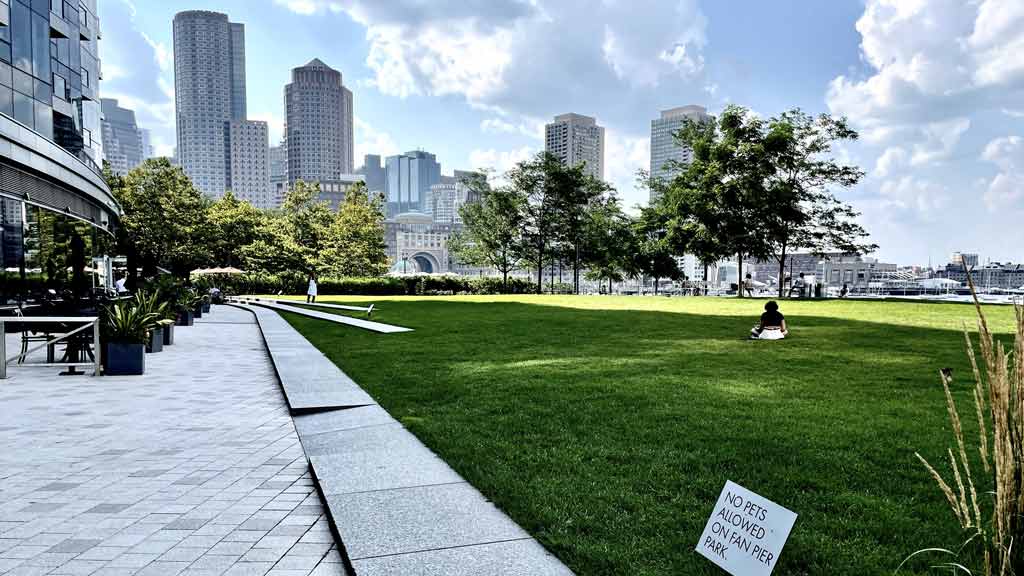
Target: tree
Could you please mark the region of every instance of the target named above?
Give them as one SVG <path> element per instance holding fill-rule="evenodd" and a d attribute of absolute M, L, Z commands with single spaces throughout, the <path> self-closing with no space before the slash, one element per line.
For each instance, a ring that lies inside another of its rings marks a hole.
<path fill-rule="evenodd" d="M 556 156 L 546 152 L 542 152 L 532 159 L 520 162 L 505 175 L 515 193 L 526 199 L 519 252 L 523 260 L 529 262 L 537 271 L 537 294 L 542 293 L 543 268 L 552 256 L 553 244 L 559 239 L 559 208 L 562 203 L 558 196 L 566 181 L 566 168 Z"/>
<path fill-rule="evenodd" d="M 371 197 L 364 184 L 358 183 L 346 191 L 344 199 L 330 227 L 328 243 L 329 247 L 323 254 L 318 268 L 339 276 L 381 276 L 388 271 L 388 260 L 384 238 L 384 218 L 382 210 L 382 199 Z"/>
<path fill-rule="evenodd" d="M 218 266 L 236 267 L 242 264 L 246 248 L 262 239 L 267 229 L 267 214 L 246 201 L 241 201 L 229 190 L 225 195 L 210 205 L 208 215 L 213 232 L 210 244 L 212 262 Z"/>
<path fill-rule="evenodd" d="M 298 181 L 289 191 L 280 210 L 269 222 L 262 237 L 242 251 L 250 267 L 277 273 L 289 271 L 298 272 L 304 275 L 319 275 L 327 271 L 328 267 L 322 255 L 330 248 L 330 235 L 334 216 L 327 202 L 319 200 L 319 185 Z"/>
<path fill-rule="evenodd" d="M 503 275 L 503 291 L 508 292 L 508 274 L 519 266 L 521 259 L 522 236 L 524 227 L 526 196 L 512 186 L 491 187 L 483 173 L 467 179 L 466 184 L 479 201 L 465 204 L 459 209 L 464 225 L 463 230 L 452 235 L 449 246 L 460 262 L 471 265 L 492 267 Z"/>
<path fill-rule="evenodd" d="M 583 262 L 588 268 L 587 279 L 602 281 L 607 280 L 610 295 L 614 281 L 621 281 L 628 275 L 635 275 L 639 272 L 634 259 L 634 245 L 631 224 L 619 205 L 616 197 L 613 196 L 591 203 L 583 235 Z"/>
<path fill-rule="evenodd" d="M 192 184 L 180 167 L 172 166 L 166 158 L 148 159 L 121 180 L 114 181 L 113 191 L 122 208 L 121 228 L 123 239 L 140 258 L 144 275 L 155 275 L 157 265 L 167 266 L 177 277 L 187 278 L 192 268 L 208 261 L 208 243 L 211 236 L 207 214 L 209 202 Z"/>
<path fill-rule="evenodd" d="M 635 255 L 635 265 L 639 272 L 654 279 L 654 292 L 658 295 L 660 279 L 680 280 L 683 276 L 675 256 L 676 252 L 667 240 L 663 213 L 656 208 L 657 202 L 654 207 L 643 208 L 640 215 L 632 224 L 633 245 L 629 248 Z"/>
<path fill-rule="evenodd" d="M 856 185 L 865 175 L 859 167 L 842 165 L 830 155 L 836 142 L 858 139 L 858 133 L 850 128 L 845 118 L 836 119 L 827 114 L 814 117 L 796 108 L 772 119 L 765 134 L 765 145 L 772 167 L 766 185 L 769 222 L 766 232 L 773 256 L 779 264 L 779 296 L 783 297 L 786 256 L 794 250 L 807 249 L 820 256 L 831 250 L 862 255 L 877 249 L 877 245 L 864 242 L 869 233 L 854 220 L 859 214 L 850 206 L 838 200 L 829 189 L 834 186 L 846 188 Z"/>
<path fill-rule="evenodd" d="M 579 294 L 579 279 L 582 253 L 585 249 L 582 245 L 586 238 L 586 231 L 592 208 L 609 194 L 613 189 L 607 183 L 584 172 L 584 166 L 582 164 L 572 167 L 561 165 L 561 169 L 550 179 L 554 184 L 553 204 L 557 221 L 555 242 L 560 258 L 565 258 L 573 263 L 573 292 Z"/>
<path fill-rule="evenodd" d="M 773 253 L 765 231 L 770 224 L 770 208 L 765 191 L 766 177 L 771 168 L 764 142 L 765 123 L 742 107 L 728 106 L 718 118 L 708 122 L 687 121 L 676 136 L 678 141 L 693 151 L 691 163 L 677 165 L 676 176 L 661 187 L 660 210 L 664 212 L 667 241 L 675 249 L 696 254 L 705 264 L 733 254 L 737 256 L 740 275 L 744 257 L 766 259 Z"/>

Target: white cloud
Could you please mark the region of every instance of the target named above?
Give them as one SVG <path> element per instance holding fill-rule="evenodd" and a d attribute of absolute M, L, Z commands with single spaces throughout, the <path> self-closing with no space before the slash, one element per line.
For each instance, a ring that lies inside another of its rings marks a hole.
<path fill-rule="evenodd" d="M 918 166 L 936 162 L 948 158 L 964 133 L 969 129 L 971 123 L 968 118 L 955 118 L 950 120 L 931 123 L 924 126 L 921 131 L 925 138 L 924 142 L 916 144 L 910 162 L 911 166 Z"/>
<path fill-rule="evenodd" d="M 365 155 L 374 154 L 385 156 L 395 155 L 400 153 L 399 147 L 389 133 L 379 130 L 357 117 L 355 121 L 355 140 L 354 159 L 357 166 L 361 164 Z"/>
<path fill-rule="evenodd" d="M 908 176 L 904 176 L 896 180 L 884 181 L 880 189 L 882 200 L 882 207 L 899 221 L 903 220 L 903 225 L 907 224 L 905 218 L 917 218 L 930 221 L 940 214 L 950 203 L 950 195 L 946 187 L 927 180 Z"/>
<path fill-rule="evenodd" d="M 647 189 L 637 189 L 637 172 L 641 169 L 648 169 L 650 162 L 650 138 L 630 135 L 613 130 L 606 130 L 606 143 L 605 174 L 606 180 L 616 188 L 624 208 L 631 210 L 636 204 L 647 205 L 649 198 Z"/>
<path fill-rule="evenodd" d="M 518 122 L 514 124 L 500 117 L 491 117 L 483 120 L 480 125 L 480 130 L 484 133 L 504 133 L 524 136 L 536 140 L 543 140 L 545 122 L 541 120 L 524 117 L 520 118 Z"/>
<path fill-rule="evenodd" d="M 877 159 L 873 175 L 883 178 L 887 177 L 896 170 L 906 165 L 908 160 L 907 152 L 902 147 L 894 146 L 886 149 L 881 156 Z"/>
<path fill-rule="evenodd" d="M 505 173 L 518 163 L 531 158 L 536 154 L 537 150 L 529 146 L 524 146 L 517 149 L 502 151 L 494 149 L 473 149 L 469 155 L 469 164 L 472 170 L 492 170 L 496 178 L 500 181 Z"/>
<path fill-rule="evenodd" d="M 984 195 L 985 203 L 991 211 L 1010 209 L 1024 209 L 1024 139 L 1018 136 L 1009 136 L 994 139 L 987 144 L 982 153 L 981 158 L 997 166 L 1000 172 L 988 182 Z"/>
<path fill-rule="evenodd" d="M 627 119 L 633 109 L 658 109 L 658 94 L 636 88 L 657 86 L 678 95 L 682 103 L 708 97 L 702 86 L 711 86 L 703 76 L 703 53 L 707 23 L 695 0 L 649 0 L 642 11 L 626 0 L 564 0 L 556 3 L 533 0 L 395 0 L 388 2 L 365 0 L 275 0 L 279 4 L 301 14 L 343 13 L 365 27 L 369 53 L 366 63 L 373 73 L 372 85 L 385 94 L 401 97 L 416 95 L 460 95 L 473 107 L 503 114 L 517 114 L 535 118 L 549 116 L 554 102 L 573 102 L 576 107 L 604 110 L 615 117 L 604 120 L 610 126 Z"/>

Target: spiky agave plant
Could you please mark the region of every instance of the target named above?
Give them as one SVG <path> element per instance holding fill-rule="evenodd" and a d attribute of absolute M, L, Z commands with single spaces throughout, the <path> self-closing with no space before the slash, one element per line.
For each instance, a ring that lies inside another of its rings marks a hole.
<path fill-rule="evenodd" d="M 1016 333 L 1011 350 L 993 337 L 976 293 L 973 281 L 968 274 L 968 281 L 976 308 L 981 367 L 966 324 L 964 330 L 967 354 L 971 364 L 974 380 L 973 397 L 978 425 L 977 449 L 984 472 L 975 484 L 959 414 L 951 392 L 952 375 L 947 369 L 940 372 L 956 446 L 947 450 L 952 483 L 923 457 L 915 453 L 935 480 L 962 528 L 970 534 L 968 541 L 980 544 L 982 566 L 975 569 L 987 576 L 1012 576 L 1024 573 L 1024 556 L 1021 552 L 1024 538 L 1024 401 L 1024 304 L 1015 303 Z M 967 567 L 955 562 L 946 562 L 942 567 L 971 574 Z M 957 556 L 948 549 L 933 548 L 915 553 L 936 552 Z M 991 501 L 982 500 L 979 493 Z"/>
<path fill-rule="evenodd" d="M 127 303 L 120 303 L 106 308 L 106 317 L 104 325 L 105 340 L 109 342 L 128 344 L 145 344 L 149 332 L 157 318 L 153 313 L 146 312 L 138 307 Z"/>

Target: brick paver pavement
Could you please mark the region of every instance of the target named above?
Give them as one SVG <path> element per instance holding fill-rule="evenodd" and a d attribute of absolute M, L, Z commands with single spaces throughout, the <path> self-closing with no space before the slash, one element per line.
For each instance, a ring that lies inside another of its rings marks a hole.
<path fill-rule="evenodd" d="M 175 345 L 148 357 L 145 377 L 56 376 L 57 368 L 11 368 L 9 379 L 0 381 L 0 574 L 7 576 L 75 575 L 226 576 L 327 576 L 345 573 L 308 470 L 307 462 L 252 314 L 229 307 L 219 307 L 192 328 L 177 328 Z M 17 349 L 14 335 L 8 337 L 8 351 Z"/>

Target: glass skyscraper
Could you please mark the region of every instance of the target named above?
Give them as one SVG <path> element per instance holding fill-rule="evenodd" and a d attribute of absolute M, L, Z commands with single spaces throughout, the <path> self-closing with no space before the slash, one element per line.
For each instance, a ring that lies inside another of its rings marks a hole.
<path fill-rule="evenodd" d="M 431 187 L 441 181 L 440 166 L 434 154 L 422 151 L 411 151 L 401 155 L 387 157 L 385 166 L 386 208 L 386 216 L 391 219 L 400 214 L 411 212 L 427 212 L 426 200 Z"/>

